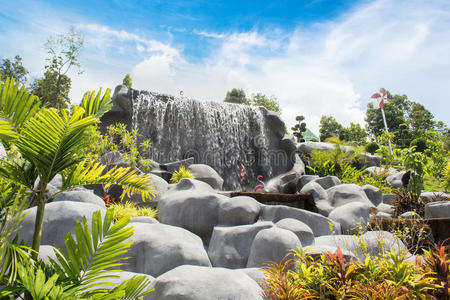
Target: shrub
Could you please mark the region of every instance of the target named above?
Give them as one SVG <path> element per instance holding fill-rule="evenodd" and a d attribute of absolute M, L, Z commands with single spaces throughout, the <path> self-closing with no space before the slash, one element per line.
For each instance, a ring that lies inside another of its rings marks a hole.
<path fill-rule="evenodd" d="M 415 150 L 414 151 L 423 153 L 427 148 L 427 139 L 424 137 L 420 137 L 413 140 L 410 145 L 411 147 L 415 146 Z"/>
<path fill-rule="evenodd" d="M 380 148 L 378 144 L 375 142 L 371 142 L 366 145 L 365 150 L 371 154 L 372 155 L 374 155 L 376 151 Z"/>
<path fill-rule="evenodd" d="M 134 204 L 135 203 L 128 202 L 123 203 L 125 204 L 119 203 L 115 203 L 111 204 L 108 208 L 108 211 L 112 211 L 113 217 L 114 220 L 118 220 L 122 218 L 126 217 L 147 216 L 155 218 L 157 215 L 157 210 L 149 208 L 150 207 L 139 207 Z"/>
<path fill-rule="evenodd" d="M 187 170 L 184 166 L 180 166 L 179 170 L 174 171 L 174 172 L 170 180 L 171 183 L 178 183 L 181 179 L 186 178 L 194 178 L 194 177 L 191 171 Z"/>
<path fill-rule="evenodd" d="M 445 168 L 443 174 L 444 172 L 443 180 L 444 186 L 447 192 L 448 191 L 450 190 L 450 162 L 448 162 Z"/>

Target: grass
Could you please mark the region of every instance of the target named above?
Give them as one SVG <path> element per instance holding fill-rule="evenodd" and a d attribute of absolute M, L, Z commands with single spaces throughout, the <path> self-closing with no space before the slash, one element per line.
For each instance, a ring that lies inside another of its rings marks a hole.
<path fill-rule="evenodd" d="M 424 179 L 424 190 L 429 191 L 438 192 L 444 192 L 445 190 L 441 181 L 433 176 L 427 175 Z"/>
<path fill-rule="evenodd" d="M 113 211 L 113 219 L 116 220 L 120 219 L 120 218 L 128 216 L 128 217 L 145 216 L 156 218 L 157 214 L 157 210 L 146 207 L 139 207 L 134 204 L 135 203 L 128 202 L 124 202 L 126 203 L 114 203 L 109 206 L 108 209 Z"/>

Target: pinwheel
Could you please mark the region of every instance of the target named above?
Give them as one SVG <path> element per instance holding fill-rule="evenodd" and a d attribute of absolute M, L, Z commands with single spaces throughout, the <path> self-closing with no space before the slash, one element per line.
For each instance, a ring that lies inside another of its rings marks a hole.
<path fill-rule="evenodd" d="M 382 113 L 382 115 L 385 127 L 386 132 L 388 132 L 388 128 L 385 115 L 384 108 L 384 102 L 388 102 L 388 103 L 392 102 L 392 100 L 387 98 L 387 92 L 382 88 L 380 88 L 380 92 L 378 93 L 374 93 L 371 97 L 371 98 L 376 99 L 380 99 L 379 106 Z M 390 138 L 389 140 L 389 147 L 391 155 L 393 153 Z"/>

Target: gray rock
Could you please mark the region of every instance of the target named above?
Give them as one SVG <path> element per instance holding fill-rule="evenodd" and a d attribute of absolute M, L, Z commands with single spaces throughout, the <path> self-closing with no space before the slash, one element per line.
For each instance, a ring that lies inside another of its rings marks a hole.
<path fill-rule="evenodd" d="M 377 155 L 371 155 L 364 153 L 360 153 L 362 154 L 357 155 L 352 165 L 358 169 L 364 169 L 368 167 L 374 167 L 372 166 L 380 167 L 381 163 L 381 157 Z"/>
<path fill-rule="evenodd" d="M 171 183 L 168 188 L 170 193 L 171 192 L 176 191 L 180 191 L 195 190 L 203 192 L 214 192 L 214 189 L 208 184 L 204 182 L 195 179 L 189 178 L 182 178 L 178 183 L 173 185 Z"/>
<path fill-rule="evenodd" d="M 269 181 L 265 186 L 265 190 L 270 193 L 275 193 L 294 194 L 299 191 L 299 181 L 303 174 L 305 174 L 305 165 L 299 156 L 296 153 L 295 158 L 295 162 L 293 168 L 289 171 L 285 173 L 279 175 Z"/>
<path fill-rule="evenodd" d="M 365 168 L 366 173 L 367 173 L 371 175 L 381 175 L 385 173 L 386 173 L 386 171 L 385 169 L 378 166 L 373 166 Z"/>
<path fill-rule="evenodd" d="M 49 258 L 54 259 L 52 260 L 57 261 L 57 258 L 54 251 L 57 249 L 50 245 L 41 245 L 39 251 L 38 258 L 42 260 L 46 263 L 48 263 L 50 262 Z"/>
<path fill-rule="evenodd" d="M 152 199 L 146 199 L 145 202 L 142 200 L 142 196 L 138 193 L 131 196 L 132 197 L 125 196 L 123 200 L 121 201 L 126 202 L 132 202 L 138 204 L 144 204 L 150 206 L 156 207 L 159 200 L 168 190 L 169 186 L 168 182 L 166 181 L 162 178 L 156 175 L 152 174 L 147 174 L 148 177 L 151 184 L 151 190 L 154 195 L 155 196 L 150 198 Z"/>
<path fill-rule="evenodd" d="M 260 203 L 254 199 L 250 197 L 244 196 L 237 196 L 239 197 L 228 198 L 224 198 L 219 202 L 218 224 L 232 226 L 250 224 L 255 223 L 258 218 L 261 207 Z"/>
<path fill-rule="evenodd" d="M 374 206 L 368 198 L 365 193 L 363 189 L 357 185 L 353 184 L 342 184 L 333 187 L 327 190 L 329 204 L 333 207 L 336 208 L 345 204 L 353 202 L 359 202 L 368 204 L 370 206 Z"/>
<path fill-rule="evenodd" d="M 393 203 L 397 198 L 398 197 L 394 194 L 383 194 L 382 197 L 382 202 L 385 204 L 392 205 Z"/>
<path fill-rule="evenodd" d="M 335 144 L 322 142 L 303 142 L 298 145 L 297 150 L 301 155 L 309 155 L 313 151 L 334 151 L 335 149 Z M 351 154 L 355 153 L 351 146 L 340 146 L 343 150 Z"/>
<path fill-rule="evenodd" d="M 0 143 L 0 159 L 2 159 L 7 156 L 6 150 L 5 149 L 2 143 Z"/>
<path fill-rule="evenodd" d="M 160 169 L 165 170 L 172 173 L 176 170 L 177 170 L 182 166 L 186 167 L 187 169 L 190 165 L 194 164 L 194 159 L 195 158 L 191 157 L 183 160 L 170 162 L 168 163 L 161 163 L 160 165 Z"/>
<path fill-rule="evenodd" d="M 299 188 L 300 190 L 307 184 L 313 180 L 319 178 L 319 176 L 317 175 L 304 175 L 300 178 L 299 183 Z"/>
<path fill-rule="evenodd" d="M 335 231 L 340 232 L 340 228 L 338 224 L 332 220 L 319 214 L 308 211 L 301 209 L 279 205 L 262 205 L 262 209 L 260 214 L 260 218 L 265 221 L 269 221 L 276 222 L 283 219 L 288 218 L 292 218 L 301 221 L 310 227 L 316 237 L 318 236 L 331 234 Z"/>
<path fill-rule="evenodd" d="M 105 283 L 97 286 L 96 285 L 95 289 L 105 289 L 109 290 L 122 283 L 127 280 L 131 279 L 135 276 L 145 276 L 150 282 L 143 290 L 143 291 L 147 291 L 151 289 L 151 284 L 155 279 L 154 277 L 146 274 L 130 272 L 124 271 L 120 271 L 122 272 L 114 272 L 108 273 L 105 275 L 112 276 L 118 276 L 118 278 L 110 278 L 101 280 L 100 282 Z M 148 296 L 144 296 L 143 300 L 148 299 Z M 107 283 L 113 283 L 117 285 L 111 285 Z M 95 287 L 91 288 L 86 290 L 93 290 L 94 288 Z"/>
<path fill-rule="evenodd" d="M 129 114 L 133 113 L 132 112 L 132 101 L 130 95 L 131 90 L 130 90 L 124 85 L 118 85 L 115 89 L 112 97 L 112 101 L 116 104 L 125 112 Z"/>
<path fill-rule="evenodd" d="M 315 182 L 322 186 L 322 187 L 326 190 L 330 188 L 341 184 L 341 181 L 335 176 L 327 176 L 325 177 L 320 177 L 318 178 L 313 180 L 313 182 Z"/>
<path fill-rule="evenodd" d="M 417 213 L 412 211 L 409 211 L 404 213 L 400 215 L 399 214 L 399 218 L 408 219 L 422 219 L 422 217 L 418 214 Z"/>
<path fill-rule="evenodd" d="M 394 207 L 391 205 L 383 203 L 380 203 L 377 207 L 378 211 L 392 215 L 394 212 Z"/>
<path fill-rule="evenodd" d="M 275 227 L 267 229 L 261 230 L 255 237 L 252 244 L 248 261 L 247 267 L 262 267 L 266 264 L 272 262 L 278 263 L 293 249 L 297 249 L 302 247 L 301 243 L 296 235 L 291 231 Z"/>
<path fill-rule="evenodd" d="M 171 270 L 155 279 L 150 287 L 156 290 L 149 294 L 147 299 L 152 300 L 205 300 L 228 299 L 245 300 L 250 299 L 259 300 L 263 300 L 263 292 L 260 286 L 256 282 L 243 272 L 221 268 L 210 268 L 197 266 L 183 265 Z"/>
<path fill-rule="evenodd" d="M 134 241 L 128 252 L 125 256 L 129 257 L 124 266 L 122 266 L 123 270 L 151 275 L 156 277 L 178 266 L 187 264 L 192 265 L 211 266 L 209 259 L 200 238 L 194 234 L 181 228 L 162 224 L 130 223 L 130 226 L 134 227 L 134 234 L 129 239 L 129 241 Z"/>
<path fill-rule="evenodd" d="M 382 193 L 380 189 L 374 186 L 370 185 L 364 185 L 360 188 L 362 188 L 368 198 L 372 203 L 374 206 L 378 206 L 382 201 Z"/>
<path fill-rule="evenodd" d="M 401 179 L 406 172 L 405 171 L 401 171 L 387 177 L 386 180 L 387 185 L 395 188 L 399 188 L 403 186 L 402 185 Z"/>
<path fill-rule="evenodd" d="M 260 288 L 264 288 L 266 287 L 265 276 L 264 271 L 260 268 L 244 268 L 242 269 L 236 269 L 237 272 L 242 272 L 249 276 L 252 279 L 262 287 Z"/>
<path fill-rule="evenodd" d="M 97 205 L 103 209 L 106 209 L 105 201 L 93 193 L 88 191 L 66 191 L 58 194 L 53 198 L 53 202 L 68 201 L 87 203 L 93 204 Z"/>
<path fill-rule="evenodd" d="M 450 200 L 449 195 L 445 193 L 441 192 L 422 192 L 420 196 L 422 200 L 428 199 L 434 202 L 439 201 L 445 201 Z"/>
<path fill-rule="evenodd" d="M 128 164 L 122 154 L 118 151 L 111 151 L 102 155 L 100 159 L 101 159 L 101 164 L 104 165 L 108 166 L 112 165 L 123 166 L 128 166 Z"/>
<path fill-rule="evenodd" d="M 344 250 L 349 251 L 361 261 L 363 261 L 367 255 L 379 257 L 390 251 L 403 251 L 407 254 L 407 248 L 400 240 L 390 233 L 385 231 L 369 231 L 359 237 L 352 235 L 344 235 L 322 236 L 315 239 L 315 246 L 323 246 L 321 245 L 339 247 Z"/>
<path fill-rule="evenodd" d="M 208 192 L 201 192 L 197 190 L 184 190 L 186 191 L 171 192 L 164 195 L 158 202 L 158 218 L 161 223 L 167 224 L 184 228 L 194 233 L 202 238 L 207 245 L 214 227 L 219 223 L 219 203 L 222 201 L 226 201 L 230 198 L 219 194 Z"/>
<path fill-rule="evenodd" d="M 130 218 L 130 223 L 139 223 L 156 224 L 160 222 L 156 219 L 152 217 L 148 216 L 135 216 Z"/>
<path fill-rule="evenodd" d="M 392 214 L 381 211 L 379 211 L 378 213 L 377 211 L 376 217 L 381 218 L 392 218 L 393 216 Z"/>
<path fill-rule="evenodd" d="M 294 233 L 298 238 L 303 246 L 308 246 L 313 244 L 314 240 L 314 236 L 313 232 L 309 226 L 302 222 L 298 220 L 290 218 L 279 220 L 276 224 L 277 227 L 288 230 Z"/>
<path fill-rule="evenodd" d="M 450 218 L 450 201 L 441 201 L 439 202 L 435 202 L 427 203 L 425 206 L 425 217 L 426 219 L 435 218 Z"/>
<path fill-rule="evenodd" d="M 314 260 L 318 260 L 321 256 L 329 253 L 336 254 L 337 250 L 337 246 L 319 245 L 312 245 L 314 246 L 307 247 L 305 253 L 307 255 L 313 257 Z M 343 249 L 341 249 L 342 252 L 345 260 L 348 261 L 346 262 L 359 259 L 350 251 Z"/>
<path fill-rule="evenodd" d="M 273 222 L 258 222 L 251 225 L 246 225 L 227 227 L 215 226 L 208 249 L 208 254 L 213 266 L 230 268 L 234 269 L 246 267 L 252 243 L 256 235 L 259 231 L 273 227 Z"/>
<path fill-rule="evenodd" d="M 62 201 L 45 204 L 44 216 L 42 230 L 41 244 L 46 245 L 50 245 L 64 249 L 65 249 L 64 238 L 69 231 L 74 236 L 75 231 L 74 230 L 78 220 L 82 221 L 83 217 L 86 217 L 88 224 L 91 224 L 92 216 L 95 211 L 101 211 L 102 217 L 106 211 L 96 204 L 75 202 L 71 201 Z M 27 215 L 21 223 L 21 227 L 18 231 L 19 240 L 23 239 L 26 245 L 31 245 L 32 237 L 33 237 L 37 207 L 33 207 L 23 211 Z"/>
<path fill-rule="evenodd" d="M 48 183 L 50 184 L 56 188 L 60 190 L 62 189 L 62 176 L 59 174 L 55 175 L 54 178 Z"/>
<path fill-rule="evenodd" d="M 348 234 L 357 234 L 366 231 L 370 220 L 370 206 L 364 203 L 358 202 L 353 202 L 337 207 L 329 214 L 329 218 L 339 223 L 340 223 L 342 232 Z"/>
<path fill-rule="evenodd" d="M 192 173 L 195 179 L 202 181 L 210 185 L 213 189 L 217 190 L 221 190 L 223 185 L 224 181 L 216 171 L 211 167 L 207 165 L 201 164 L 193 164 L 188 167 L 188 168 Z"/>
<path fill-rule="evenodd" d="M 303 186 L 303 187 L 300 191 L 301 194 L 311 194 L 312 196 L 318 211 L 321 215 L 326 216 L 333 210 L 333 208 L 330 204 L 328 200 L 328 195 L 324 188 L 323 187 L 317 183 L 313 181 L 312 181 Z"/>

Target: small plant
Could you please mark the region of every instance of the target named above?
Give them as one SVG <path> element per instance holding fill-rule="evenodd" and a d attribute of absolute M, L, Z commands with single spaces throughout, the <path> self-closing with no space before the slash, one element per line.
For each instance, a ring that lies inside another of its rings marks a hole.
<path fill-rule="evenodd" d="M 380 148 L 378 144 L 375 142 L 371 142 L 366 145 L 365 150 L 371 154 L 372 155 L 374 155 L 376 151 Z"/>
<path fill-rule="evenodd" d="M 450 189 L 450 162 L 448 162 L 443 172 L 443 183 L 446 191 L 449 191 Z"/>
<path fill-rule="evenodd" d="M 108 207 L 108 211 L 112 211 L 113 217 L 114 220 L 118 220 L 125 217 L 148 216 L 154 218 L 157 216 L 157 210 L 149 208 L 150 207 L 139 207 L 134 204 L 135 203 L 128 202 L 124 202 L 126 203 L 113 203 Z"/>
<path fill-rule="evenodd" d="M 432 246 L 430 250 L 424 250 L 424 255 L 423 257 L 427 265 L 430 269 L 434 276 L 438 295 L 440 299 L 450 299 L 450 247 L 445 245 L 448 239 L 440 244 L 436 244 Z"/>
<path fill-rule="evenodd" d="M 179 182 L 181 179 L 186 178 L 194 178 L 194 177 L 191 171 L 187 170 L 184 166 L 182 166 L 177 170 L 175 170 L 170 180 L 170 182 L 175 184 Z"/>

